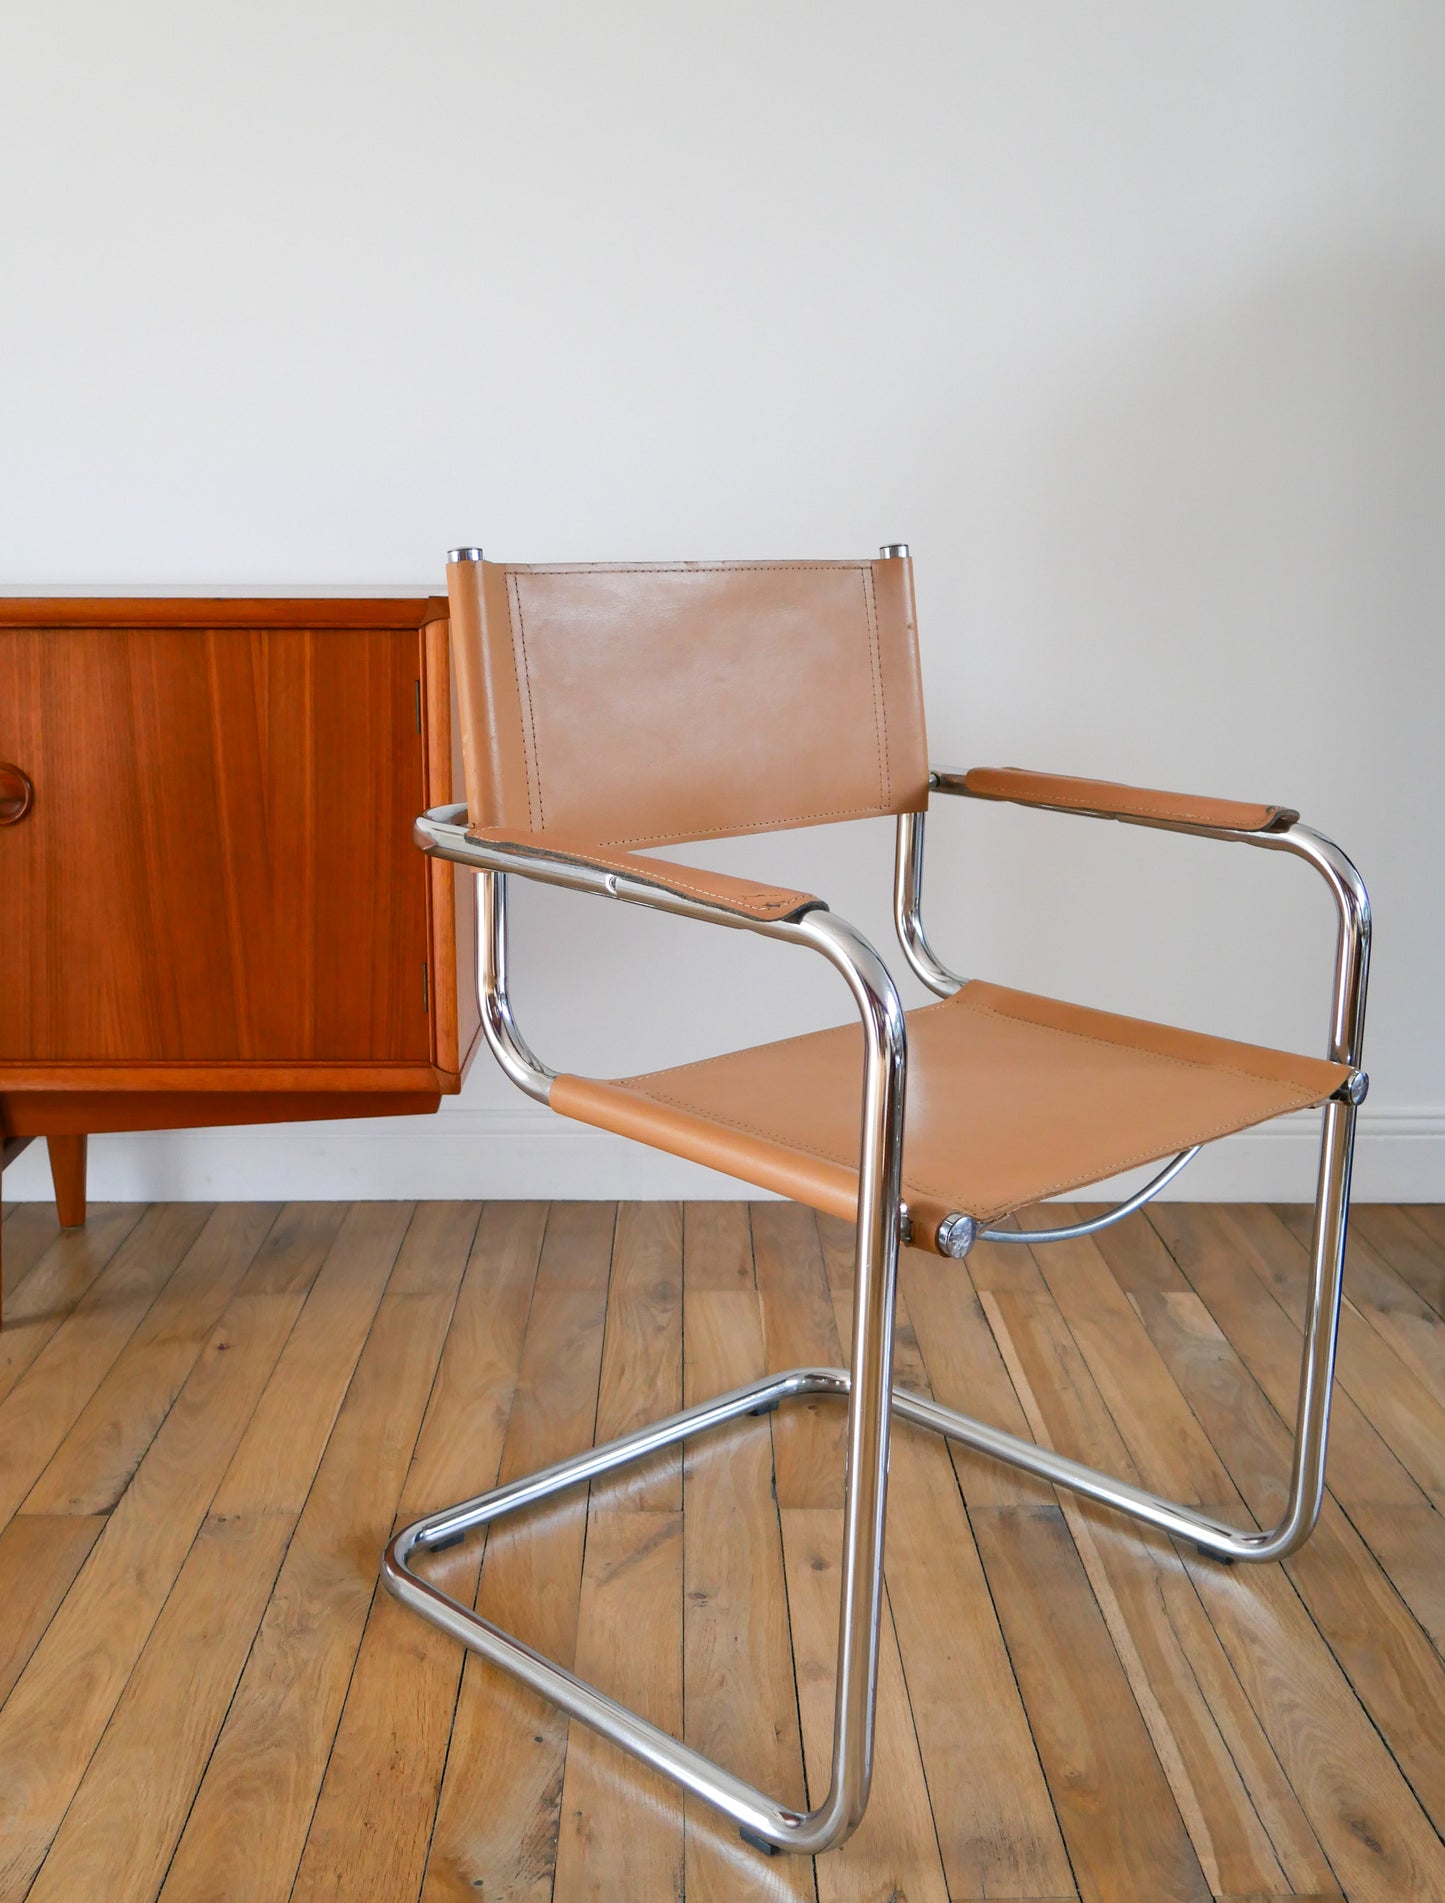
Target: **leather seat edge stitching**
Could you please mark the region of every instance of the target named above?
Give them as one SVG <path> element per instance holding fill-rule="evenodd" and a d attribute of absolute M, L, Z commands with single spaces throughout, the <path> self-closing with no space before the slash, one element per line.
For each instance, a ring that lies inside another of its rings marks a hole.
<path fill-rule="evenodd" d="M 703 1121 L 718 1124 L 784 1149 L 857 1170 L 857 1157 L 843 1156 L 810 1144 L 805 1146 L 793 1139 L 714 1111 L 701 1109 L 696 1105 L 655 1090 L 639 1090 L 635 1093 L 662 1105 L 669 1105 Z M 1151 1150 L 1109 1163 L 1098 1176 L 1088 1177 L 1082 1186 L 1070 1178 L 1063 1179 L 1019 1203 L 1006 1205 L 996 1210 L 980 1212 L 980 1219 L 987 1220 L 1070 1187 L 1083 1186 L 1169 1154 L 1176 1146 L 1170 1143 L 1161 1150 Z M 956 1193 L 908 1175 L 905 1135 L 904 1188 L 914 1187 L 941 1201 L 949 1201 Z M 1204 1143 L 1249 1127 L 1231 1120 L 1215 1126 L 1190 1141 Z M 1306 1095 L 1255 1121 L 1264 1122 L 1321 1101 Z M 579 1081 L 601 1082 L 606 1088 L 607 1080 L 584 1080 Z"/>

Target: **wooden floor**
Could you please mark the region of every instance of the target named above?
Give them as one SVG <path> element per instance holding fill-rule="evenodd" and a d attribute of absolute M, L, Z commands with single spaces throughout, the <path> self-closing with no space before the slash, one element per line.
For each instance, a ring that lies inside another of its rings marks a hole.
<path fill-rule="evenodd" d="M 714 1819 L 376 1592 L 377 1557 L 392 1525 L 777 1366 L 838 1359 L 849 1307 L 849 1232 L 791 1205 L 372 1204 L 97 1206 L 85 1231 L 58 1234 L 49 1209 L 19 1204 L 5 1218 L 6 1321 L 0 1351 L 0 1897 L 42 1903 L 410 1903 L 817 1899 L 819 1903 L 958 1903 L 978 1899 L 1445 1899 L 1445 1209 L 1359 1209 L 1348 1275 L 1328 1501 L 1315 1539 L 1285 1567 L 1223 1568 L 907 1428 L 895 1439 L 874 1798 L 858 1835 L 820 1861 L 760 1857 Z M 780 1795 L 816 1794 L 828 1753 L 841 1468 L 837 1407 L 821 1402 L 748 1423 L 529 1521 L 438 1558 L 436 1573 L 489 1614 Z M 899 1359 L 905 1381 L 1159 1490 L 1262 1522 L 1281 1502 L 1305 1285 L 1302 1211 L 1172 1204 L 1091 1240 L 1038 1250 L 980 1246 L 964 1266 L 909 1253 L 902 1277 Z"/>

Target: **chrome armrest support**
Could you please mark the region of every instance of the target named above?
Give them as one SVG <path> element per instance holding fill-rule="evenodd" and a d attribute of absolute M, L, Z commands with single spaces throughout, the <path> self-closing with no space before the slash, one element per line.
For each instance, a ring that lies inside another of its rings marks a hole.
<path fill-rule="evenodd" d="M 1266 850 L 1285 852 L 1306 860 L 1324 878 L 1337 908 L 1336 959 L 1328 1047 L 1329 1058 L 1358 1069 L 1361 1060 L 1371 935 L 1371 912 L 1368 894 L 1357 868 L 1335 843 L 1299 821 L 1280 832 L 1247 831 L 1188 824 L 1173 820 L 1129 817 L 1123 822 L 1221 840 Z M 917 823 L 917 839 L 908 847 L 918 866 L 918 889 L 921 894 L 922 815 L 905 815 L 900 819 L 899 884 L 901 890 L 905 829 Z M 969 797 L 962 773 L 936 768 L 930 772 L 930 789 L 936 792 Z M 1082 817 L 1101 818 L 1109 816 L 1083 812 Z"/>
<path fill-rule="evenodd" d="M 556 1072 L 540 1062 L 526 1044 L 513 1019 L 507 988 L 507 873 L 531 880 L 805 946 L 821 953 L 845 978 L 869 1033 L 870 1052 L 897 1044 L 901 1064 L 905 1047 L 903 1010 L 891 975 L 873 947 L 855 927 L 822 905 L 794 919 L 761 920 L 671 892 L 618 873 L 468 838 L 466 806 L 454 805 L 432 809 L 414 821 L 414 843 L 428 856 L 442 858 L 477 872 L 479 985 L 485 1033 L 496 1058 L 512 1081 L 540 1101 L 547 1101 Z"/>
<path fill-rule="evenodd" d="M 1336 844 L 1298 821 L 1279 833 L 1205 827 L 1166 819 L 1131 819 L 1127 822 L 1289 853 L 1307 861 L 1325 880 L 1335 904 L 1337 920 L 1335 965 L 1327 1053 L 1332 1060 L 1352 1066 L 1352 1073 L 1336 1097 L 1350 1112 L 1349 1124 L 1368 1087 L 1368 1077 L 1360 1070 L 1371 936 L 1371 903 L 1357 868 Z M 925 814 L 901 814 L 898 823 L 894 900 L 895 928 L 909 965 L 924 984 L 940 996 L 951 996 L 964 982 L 940 962 L 928 944 L 921 918 Z M 960 1230 L 958 1253 L 966 1253 L 974 1239 L 1035 1244 L 1084 1236 L 1108 1226 L 1152 1200 L 1199 1153 L 1197 1146 L 1175 1157 L 1139 1191 L 1098 1218 L 1059 1229 L 1030 1231 Z M 937 769 L 930 774 L 931 790 L 970 797 L 962 774 Z M 1327 1151 L 1348 1142 L 1339 1129 L 1339 1116 L 1327 1118 Z M 1326 1255 L 1343 1241 L 1343 1214 L 1338 1236 L 1319 1243 Z M 1101 818 L 1109 816 L 1084 812 L 1079 816 Z"/>
<path fill-rule="evenodd" d="M 867 1802 L 872 1766 L 892 1389 L 892 1348 L 901 1209 L 901 1167 L 907 1055 L 905 1016 L 892 977 L 874 949 L 853 926 L 821 907 L 783 921 L 753 919 L 597 869 L 467 839 L 464 809 L 450 807 L 426 814 L 415 823 L 415 840 L 424 852 L 471 868 L 479 874 L 479 966 L 486 1037 L 505 1070 L 522 1088 L 545 1102 L 555 1076 L 531 1054 L 512 1021 L 506 988 L 506 877 L 507 873 L 807 946 L 827 958 L 848 983 L 863 1023 L 865 1048 L 850 1371 L 803 1377 L 802 1393 L 821 1385 L 849 1398 L 831 1775 L 826 1793 L 808 1813 L 779 1805 L 533 1652 L 408 1570 L 406 1557 L 418 1543 L 438 1544 L 511 1503 L 511 1488 L 402 1531 L 387 1553 L 384 1572 L 389 1588 L 466 1643 L 503 1664 L 582 1718 L 725 1810 L 754 1842 L 812 1852 L 839 1841 L 855 1827 Z M 596 1462 L 566 1463 L 525 1484 L 541 1495 L 591 1471 L 603 1472 L 618 1456 L 614 1446 Z M 733 1396 L 718 1410 L 692 1411 L 684 1423 L 731 1418 L 751 1398 Z M 634 1436 L 624 1444 L 624 1459 L 642 1444 Z M 675 1422 L 658 1445 L 677 1437 Z"/>
<path fill-rule="evenodd" d="M 924 859 L 925 813 L 900 814 L 898 821 L 894 884 L 894 923 L 899 942 L 910 967 L 923 984 L 940 997 L 950 997 L 966 983 L 939 960 L 928 942 L 921 915 Z"/>
<path fill-rule="evenodd" d="M 387 1554 L 385 1574 L 389 1588 L 465 1642 L 501 1663 L 579 1716 L 725 1810 L 754 1842 L 817 1851 L 847 1835 L 864 1813 L 871 1777 L 892 1387 L 892 1343 L 901 1210 L 901 1167 L 907 1055 L 905 1017 L 893 979 L 874 949 L 853 926 L 822 907 L 785 920 L 756 920 L 598 869 L 468 840 L 465 809 L 448 806 L 417 819 L 413 835 L 423 852 L 470 868 L 478 874 L 479 971 L 485 1033 L 504 1070 L 528 1093 L 546 1102 L 555 1075 L 533 1056 L 512 1021 L 506 982 L 506 877 L 507 873 L 806 946 L 826 957 L 849 985 L 864 1026 L 865 1063 L 860 1134 L 853 1327 L 849 1374 L 803 1376 L 802 1393 L 821 1384 L 849 1400 L 832 1764 L 828 1790 L 814 1810 L 804 1813 L 780 1805 L 607 1699 L 408 1571 L 406 1560 L 414 1545 L 450 1539 L 458 1529 L 481 1524 L 514 1497 L 510 1488 L 403 1531 Z M 530 1482 L 539 1496 L 576 1477 L 604 1470 L 618 1458 L 615 1446 L 594 1463 L 565 1463 Z M 684 1426 L 741 1413 L 751 1398 L 733 1396 L 718 1410 L 693 1410 Z M 632 1436 L 620 1458 L 629 1458 L 640 1441 Z M 659 1445 L 677 1436 L 674 1422 Z"/>

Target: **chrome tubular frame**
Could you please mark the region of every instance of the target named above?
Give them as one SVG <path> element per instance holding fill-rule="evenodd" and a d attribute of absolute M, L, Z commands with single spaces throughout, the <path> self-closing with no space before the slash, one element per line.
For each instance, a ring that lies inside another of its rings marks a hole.
<path fill-rule="evenodd" d="M 1321 1505 L 1356 1104 L 1362 1088 L 1326 1105 L 1293 1469 L 1286 1515 L 1270 1532 L 1241 1531 L 892 1385 L 892 1335 L 900 1233 L 906 1025 L 895 985 L 878 955 L 855 929 L 822 907 L 787 921 L 756 922 L 596 869 L 468 840 L 464 808 L 439 808 L 416 822 L 417 845 L 478 873 L 479 965 L 485 1035 L 501 1066 L 519 1087 L 545 1102 L 555 1074 L 536 1059 L 515 1026 L 506 989 L 506 873 L 804 945 L 827 958 L 850 985 L 866 1040 L 851 1358 L 848 1370 L 808 1367 L 770 1376 L 403 1528 L 386 1550 L 381 1573 L 387 1589 L 433 1624 L 724 1813 L 754 1846 L 817 1854 L 846 1839 L 863 1815 L 871 1781 L 891 1414 L 1135 1517 L 1222 1560 L 1269 1560 L 1289 1554 L 1309 1535 Z M 829 1789 L 807 1812 L 780 1804 L 455 1600 L 414 1570 L 412 1562 L 512 1513 L 711 1429 L 810 1394 L 836 1397 L 848 1404 L 847 1465 L 834 1727 Z M 1216 834 L 1295 853 L 1311 861 L 1330 884 L 1340 916 L 1329 1054 L 1356 1067 L 1362 1036 L 1370 925 L 1368 901 L 1356 870 L 1333 844 L 1298 825 L 1281 835 Z M 897 890 L 899 935 L 910 963 L 929 987 L 949 996 L 962 983 L 932 956 L 919 918 L 922 877 L 922 815 L 901 821 Z M 1029 1243 L 1088 1232 L 1136 1207 L 1183 1167 L 1188 1151 L 1118 1212 L 1067 1230 L 1005 1237 Z"/>
<path fill-rule="evenodd" d="M 943 999 L 954 995 L 966 982 L 939 961 L 928 942 L 921 917 L 924 871 L 925 816 L 924 812 L 900 814 L 897 829 L 894 887 L 894 920 L 896 933 L 910 968 L 925 986 Z"/>
<path fill-rule="evenodd" d="M 1356 867 L 1334 842 L 1298 822 L 1273 834 L 1187 825 L 1152 818 L 1125 821 L 1283 852 L 1305 859 L 1324 878 L 1337 910 L 1336 950 L 1327 1055 L 1355 1073 L 1341 1091 L 1324 1105 L 1304 1337 L 1289 1493 L 1283 1516 L 1274 1528 L 1260 1533 L 1237 1530 L 1051 1455 L 1020 1458 L 1021 1442 L 1002 1448 L 997 1434 L 939 1430 L 1193 1542 L 1202 1552 L 1226 1561 L 1281 1559 L 1298 1548 L 1314 1528 L 1322 1502 L 1332 1383 L 1338 1331 L 1356 1114 L 1368 1086 L 1361 1063 L 1372 924 L 1368 894 Z M 919 977 L 937 991 L 950 976 L 928 950 L 920 916 L 924 815 L 900 816 L 895 891 L 895 923 L 905 954 Z M 1099 1218 L 1055 1230 L 1026 1232 L 980 1231 L 989 1240 L 1040 1245 L 1092 1233 L 1140 1207 L 1177 1175 L 1197 1151 L 1183 1152 L 1132 1198 Z M 962 774 L 936 770 L 930 774 L 931 790 L 969 797 Z"/>
<path fill-rule="evenodd" d="M 506 989 L 506 872 L 761 934 L 818 951 L 836 967 L 852 992 L 866 1031 L 866 1057 L 861 1135 L 853 1330 L 850 1369 L 801 1369 L 763 1380 L 416 1523 L 394 1538 L 383 1559 L 383 1582 L 402 1602 L 722 1811 L 757 1845 L 815 1854 L 845 1839 L 863 1816 L 871 1783 L 890 1421 L 896 1402 L 890 1379 L 898 1252 L 906 1046 L 904 1014 L 893 980 L 875 951 L 853 927 L 821 906 L 789 921 L 758 922 L 610 873 L 479 844 L 466 838 L 463 808 L 442 808 L 417 821 L 415 838 L 424 851 L 472 867 L 479 875 L 479 966 L 485 1036 L 504 1070 L 527 1092 L 545 1101 L 554 1075 L 532 1055 L 514 1024 Z M 634 1714 L 435 1587 L 411 1568 L 412 1556 L 443 1547 L 496 1519 L 703 1431 L 810 1393 L 847 1399 L 847 1463 L 833 1744 L 829 1790 L 816 1808 L 802 1812 L 779 1803 Z"/>
<path fill-rule="evenodd" d="M 902 814 L 898 821 L 894 885 L 894 927 L 908 964 L 923 984 L 943 998 L 953 995 L 967 982 L 941 963 L 929 944 L 921 917 L 926 816 L 924 812 Z M 974 1227 L 967 1231 L 967 1248 L 977 1239 L 1011 1244 L 1065 1240 L 1094 1233 L 1117 1222 L 1147 1203 L 1197 1157 L 1201 1146 L 1196 1145 L 1180 1154 L 1130 1198 L 1092 1221 L 1049 1231 L 1025 1232 Z M 937 785 L 937 775 L 931 777 L 931 784 Z"/>
<path fill-rule="evenodd" d="M 1148 1203 L 1198 1156 L 1203 1145 L 1196 1144 L 1175 1156 L 1164 1169 L 1159 1172 L 1130 1197 L 1098 1216 L 1082 1222 L 1054 1229 L 1024 1231 L 1020 1230 L 980 1229 L 977 1239 L 1008 1244 L 1043 1244 L 1092 1235 L 1119 1222 Z"/>

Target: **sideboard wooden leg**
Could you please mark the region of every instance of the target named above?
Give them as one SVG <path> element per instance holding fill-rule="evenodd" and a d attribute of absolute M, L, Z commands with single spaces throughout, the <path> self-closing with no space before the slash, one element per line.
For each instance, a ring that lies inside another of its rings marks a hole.
<path fill-rule="evenodd" d="M 63 1229 L 83 1226 L 86 1220 L 86 1185 L 87 1139 L 85 1134 L 48 1135 L 47 1140 L 58 1218 Z"/>

